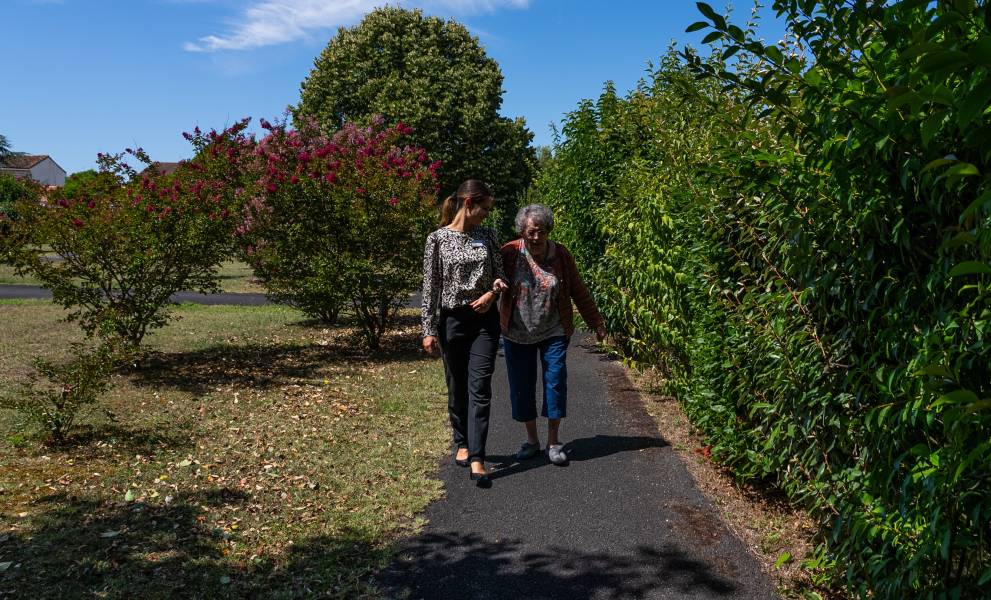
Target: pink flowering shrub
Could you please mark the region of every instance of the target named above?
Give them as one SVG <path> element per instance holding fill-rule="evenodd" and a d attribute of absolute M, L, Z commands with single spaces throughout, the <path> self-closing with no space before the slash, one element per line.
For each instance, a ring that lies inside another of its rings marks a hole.
<path fill-rule="evenodd" d="M 257 193 L 246 202 L 239 232 L 246 257 L 273 298 L 296 306 L 311 316 L 333 322 L 344 307 L 351 307 L 360 321 L 368 343 L 373 349 L 411 292 L 420 284 L 423 241 L 435 217 L 436 173 L 439 163 L 431 163 L 424 149 L 403 144 L 411 129 L 402 123 L 388 128 L 379 120 L 365 128 L 348 125 L 328 138 L 313 124 L 292 131 L 283 124 L 261 123 L 271 132 L 257 146 Z"/>
<path fill-rule="evenodd" d="M 230 168 L 232 164 L 251 165 L 255 143 L 245 132 L 246 120 L 220 132 L 185 134 L 196 150 L 195 158 L 181 163 L 173 173 L 160 172 L 141 149 L 125 153 L 148 166 L 138 173 L 123 160 L 126 154 L 98 155 L 102 175 L 91 178 L 69 198 L 56 190 L 41 202 L 25 201 L 16 205 L 20 219 L 12 223 L 12 260 L 19 273 L 32 275 L 53 292 L 54 301 L 70 310 L 69 319 L 78 321 L 88 335 L 121 338 L 137 346 L 149 330 L 166 324 L 171 294 L 181 290 L 218 291 L 216 266 L 234 250 L 234 229 L 241 221 L 245 172 Z M 47 246 L 59 257 L 56 261 L 44 256 L 40 249 Z"/>

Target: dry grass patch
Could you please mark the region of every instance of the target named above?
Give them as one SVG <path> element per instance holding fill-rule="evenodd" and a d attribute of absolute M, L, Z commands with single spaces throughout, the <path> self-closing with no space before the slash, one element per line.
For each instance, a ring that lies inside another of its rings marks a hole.
<path fill-rule="evenodd" d="M 432 477 L 439 456 L 448 446 L 442 365 L 420 357 L 415 317 L 407 314 L 403 328 L 388 337 L 374 357 L 360 348 L 353 328 L 322 329 L 302 320 L 299 312 L 281 307 L 182 307 L 181 320 L 149 336 L 150 353 L 136 368 L 120 373 L 100 412 L 90 415 L 69 448 L 45 448 L 18 432 L 19 416 L 0 412 L 0 596 L 49 598 L 88 597 L 375 597 L 369 575 L 389 558 L 396 539 L 418 528 L 416 513 L 440 494 L 440 483 Z M 55 323 L 62 311 L 47 302 L 0 303 L 0 317 L 9 324 L 0 353 L 0 369 L 19 378 L 27 373 L 22 365 L 33 353 L 59 354 L 76 335 L 74 327 Z"/>

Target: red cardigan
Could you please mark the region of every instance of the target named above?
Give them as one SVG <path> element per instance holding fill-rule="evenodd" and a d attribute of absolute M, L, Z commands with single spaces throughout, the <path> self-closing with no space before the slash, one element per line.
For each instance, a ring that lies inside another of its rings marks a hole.
<path fill-rule="evenodd" d="M 585 322 L 593 329 L 605 323 L 594 301 L 579 274 L 573 256 L 563 245 L 553 242 L 547 242 L 553 246 L 547 251 L 552 252 L 549 264 L 552 271 L 559 280 L 561 286 L 558 301 L 558 306 L 565 335 L 570 337 L 574 332 L 573 300 Z M 501 251 L 505 272 L 508 279 L 509 291 L 502 294 L 499 304 L 501 327 L 506 331 L 512 319 L 512 313 L 515 308 L 515 289 L 514 282 L 517 259 L 524 246 L 522 237 L 502 245 Z"/>

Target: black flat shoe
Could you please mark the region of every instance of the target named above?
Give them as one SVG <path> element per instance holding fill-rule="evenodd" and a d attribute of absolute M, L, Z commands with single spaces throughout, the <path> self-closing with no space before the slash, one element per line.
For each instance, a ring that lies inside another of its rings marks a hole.
<path fill-rule="evenodd" d="M 479 474 L 469 471 L 469 476 L 470 480 L 475 481 L 477 487 L 484 488 L 488 488 L 492 485 L 490 477 L 488 473 Z"/>
<path fill-rule="evenodd" d="M 454 462 L 457 466 L 462 467 L 468 467 L 469 465 L 468 461 L 467 459 L 461 460 L 454 458 Z"/>

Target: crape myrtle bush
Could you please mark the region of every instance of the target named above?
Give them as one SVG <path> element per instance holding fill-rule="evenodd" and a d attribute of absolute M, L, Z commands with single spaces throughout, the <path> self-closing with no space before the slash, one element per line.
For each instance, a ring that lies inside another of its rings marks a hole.
<path fill-rule="evenodd" d="M 706 19 L 688 29 L 712 29 L 705 40 L 716 43 L 714 59 L 684 51 L 681 62 L 669 56 L 648 82 L 622 100 L 609 90 L 595 103 L 585 102 L 569 118 L 552 164 L 535 187 L 562 219 L 555 233 L 572 246 L 629 357 L 667 369 L 671 388 L 712 445 L 712 454 L 742 478 L 772 481 L 822 519 L 819 552 L 809 563 L 819 574 L 839 576 L 857 596 L 881 598 L 974 598 L 991 596 L 991 367 L 987 340 L 991 310 L 991 204 L 989 99 L 991 95 L 991 18 L 986 2 L 773 2 L 790 33 L 782 43 L 765 47 L 749 28 L 736 27 L 703 3 L 698 5 Z"/>
<path fill-rule="evenodd" d="M 253 155 L 254 141 L 244 134 L 245 120 L 225 130 L 185 134 L 196 150 L 195 158 L 181 163 L 173 174 L 163 174 L 153 167 L 150 158 L 140 149 L 121 154 L 97 156 L 102 172 L 76 187 L 72 196 L 50 190 L 42 201 L 24 200 L 15 204 L 20 219 L 14 222 L 6 245 L 19 274 L 31 274 L 53 293 L 53 300 L 70 311 L 68 319 L 78 321 L 87 334 L 118 338 L 137 346 L 149 330 L 166 324 L 171 294 L 180 290 L 194 290 L 207 293 L 218 291 L 216 268 L 232 251 L 243 202 L 241 173 L 228 168 L 242 154 Z M 126 154 L 148 166 L 139 173 L 124 161 Z M 41 249 L 48 247 L 60 260 L 48 260 Z"/>
<path fill-rule="evenodd" d="M 430 161 L 424 149 L 402 143 L 412 130 L 403 123 L 388 127 L 378 118 L 368 128 L 350 124 L 328 137 L 312 121 L 300 120 L 299 129 L 288 129 L 285 124 L 262 123 L 271 133 L 259 142 L 256 154 L 261 159 L 257 191 L 245 206 L 242 224 L 238 230 L 247 259 L 273 298 L 297 307 L 314 317 L 333 322 L 343 308 L 350 306 L 359 319 L 369 346 L 378 347 L 379 339 L 419 283 L 422 243 L 436 215 L 433 200 L 437 192 L 436 173 L 440 163 Z"/>

